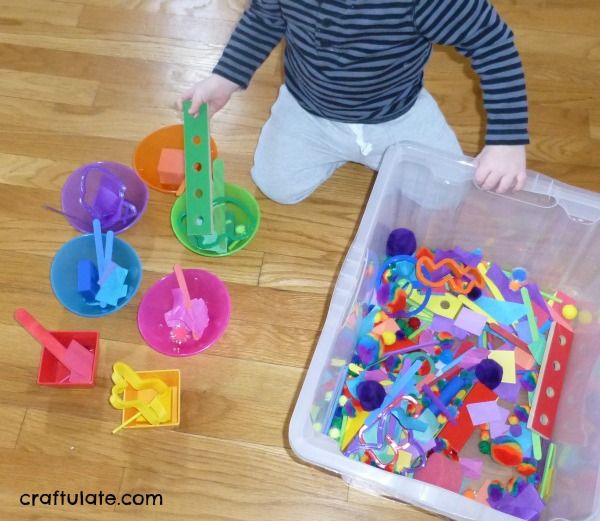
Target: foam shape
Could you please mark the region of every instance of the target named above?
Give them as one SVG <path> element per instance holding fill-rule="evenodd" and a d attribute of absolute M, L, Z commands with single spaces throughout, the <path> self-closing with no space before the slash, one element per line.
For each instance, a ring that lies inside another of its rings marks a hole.
<path fill-rule="evenodd" d="M 464 458 L 460 458 L 459 462 L 463 470 L 464 476 L 471 479 L 476 480 L 480 480 L 483 467 L 483 461 L 480 459 Z"/>
<path fill-rule="evenodd" d="M 496 299 L 482 296 L 477 301 L 477 305 L 491 316 L 498 322 L 502 324 L 509 325 L 525 316 L 527 312 L 527 308 L 525 305 L 506 301 L 500 301 Z"/>
<path fill-rule="evenodd" d="M 96 301 L 102 304 L 107 304 L 113 306 L 117 306 L 119 300 L 127 296 L 128 286 L 124 283 L 128 274 L 128 270 L 118 265 L 101 287 L 95 297 Z"/>
<path fill-rule="evenodd" d="M 214 199 L 213 188 L 212 160 L 211 158 L 208 107 L 207 103 L 203 103 L 200 107 L 197 118 L 188 113 L 192 102 L 187 99 L 183 104 L 184 135 L 185 171 L 186 189 L 185 193 L 187 224 L 187 234 L 193 236 L 202 236 L 215 234 L 213 210 L 213 203 Z"/>
<path fill-rule="evenodd" d="M 96 294 L 99 290 L 98 281 L 98 272 L 94 263 L 91 260 L 83 259 L 78 261 L 77 268 L 77 289 L 78 291 L 86 301 L 94 301 Z"/>
<path fill-rule="evenodd" d="M 411 467 L 412 458 L 412 454 L 406 451 L 402 450 L 398 450 L 397 454 L 396 469 L 400 470 L 403 469 Z"/>
<path fill-rule="evenodd" d="M 489 358 L 495 361 L 502 366 L 503 372 L 502 383 L 515 384 L 516 382 L 516 368 L 515 351 L 491 351 L 488 357 Z"/>
<path fill-rule="evenodd" d="M 174 185 L 178 186 L 184 181 L 185 166 L 184 151 L 181 149 L 163 148 L 161 150 L 157 169 L 159 176 L 160 183 L 166 185 Z"/>
<path fill-rule="evenodd" d="M 485 423 L 500 422 L 505 421 L 508 416 L 508 411 L 498 406 L 497 401 L 490 401 L 488 402 L 483 402 L 468 404 L 467 407 L 473 425 L 477 426 Z"/>
<path fill-rule="evenodd" d="M 463 448 L 475 430 L 475 426 L 473 424 L 466 408 L 470 404 L 495 400 L 497 395 L 481 383 L 477 382 L 466 396 L 457 418 L 457 424 L 447 423 L 440 432 L 439 437 L 445 439 L 456 452 L 460 452 Z"/>
<path fill-rule="evenodd" d="M 462 484 L 463 472 L 461 465 L 457 462 L 453 461 L 439 453 L 433 453 L 428 459 L 425 467 L 419 468 L 415 473 L 414 477 L 419 480 L 455 492 L 459 492 Z"/>
<path fill-rule="evenodd" d="M 455 321 L 456 326 L 462 329 L 478 336 L 482 333 L 487 321 L 487 317 L 471 310 L 467 308 L 462 308 Z"/>
<path fill-rule="evenodd" d="M 389 331 L 394 333 L 400 329 L 395 320 L 390 318 L 383 321 L 375 327 L 372 331 L 374 333 L 380 335 L 385 331 Z"/>
<path fill-rule="evenodd" d="M 15 319 L 47 350 L 69 371 L 68 381 L 73 384 L 82 384 L 93 383 L 95 374 L 95 355 L 78 342 L 73 337 L 66 347 L 49 331 L 44 328 L 35 318 L 24 309 L 20 308 L 15 311 Z"/>
<path fill-rule="evenodd" d="M 346 427 L 343 434 L 341 441 L 341 450 L 345 450 L 349 444 L 355 437 L 360 429 L 363 425 L 369 415 L 369 412 L 363 411 L 357 411 L 355 417 L 347 417 Z"/>
<path fill-rule="evenodd" d="M 528 423 L 528 427 L 547 439 L 551 439 L 554 428 L 559 403 L 569 360 L 573 339 L 573 331 L 569 328 L 565 328 L 562 324 L 555 322 L 550 330 L 537 384 L 533 398 L 532 406 Z"/>

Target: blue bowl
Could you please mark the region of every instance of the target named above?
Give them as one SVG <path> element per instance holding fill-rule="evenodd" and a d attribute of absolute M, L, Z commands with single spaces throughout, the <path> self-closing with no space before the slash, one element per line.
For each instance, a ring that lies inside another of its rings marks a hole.
<path fill-rule="evenodd" d="M 50 270 L 50 280 L 53 291 L 59 302 L 68 310 L 83 317 L 100 317 L 112 314 L 126 305 L 138 291 L 142 276 L 142 267 L 140 259 L 137 253 L 129 244 L 117 237 L 114 238 L 113 253 L 112 260 L 129 271 L 125 281 L 128 286 L 127 295 L 120 300 L 116 306 L 108 306 L 104 308 L 87 302 L 78 291 L 77 284 L 77 265 L 80 260 L 90 260 L 96 265 L 96 259 L 94 238 L 92 234 L 77 237 L 64 244 L 56 254 L 52 262 Z"/>

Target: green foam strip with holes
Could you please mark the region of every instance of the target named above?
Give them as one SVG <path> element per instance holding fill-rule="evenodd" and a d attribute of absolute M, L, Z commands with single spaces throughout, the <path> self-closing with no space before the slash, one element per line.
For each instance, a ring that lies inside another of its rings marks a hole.
<path fill-rule="evenodd" d="M 189 110 L 191 103 L 189 100 L 183 103 L 185 168 L 187 229 L 188 235 L 193 236 L 214 234 L 213 206 L 212 163 L 210 144 L 209 120 L 207 103 L 201 106 L 197 117 L 190 115 Z"/>

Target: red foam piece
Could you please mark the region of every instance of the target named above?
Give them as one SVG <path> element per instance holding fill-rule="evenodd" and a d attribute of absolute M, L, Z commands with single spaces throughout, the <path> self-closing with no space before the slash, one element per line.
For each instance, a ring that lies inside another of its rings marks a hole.
<path fill-rule="evenodd" d="M 467 405 L 477 403 L 492 401 L 497 400 L 497 395 L 483 384 L 477 382 L 465 398 L 457 416 L 456 424 L 448 423 L 441 429 L 440 437 L 446 439 L 450 447 L 457 452 L 461 451 L 475 430 L 475 427 L 472 422 L 467 409 Z"/>
<path fill-rule="evenodd" d="M 428 458 L 426 466 L 418 469 L 415 473 L 415 478 L 419 480 L 430 484 L 435 485 L 454 492 L 459 492 L 462 484 L 463 472 L 460 463 L 451 460 L 445 456 L 439 453 L 434 453 Z"/>
<path fill-rule="evenodd" d="M 528 427 L 547 439 L 552 438 L 559 403 L 570 355 L 573 339 L 573 330 L 555 321 L 548 336 L 547 346 L 542 363 L 528 422 Z"/>
<path fill-rule="evenodd" d="M 181 149 L 162 148 L 157 169 L 161 184 L 168 185 L 175 185 L 179 186 L 182 182 L 184 178 L 185 168 L 185 164 L 184 151 Z"/>

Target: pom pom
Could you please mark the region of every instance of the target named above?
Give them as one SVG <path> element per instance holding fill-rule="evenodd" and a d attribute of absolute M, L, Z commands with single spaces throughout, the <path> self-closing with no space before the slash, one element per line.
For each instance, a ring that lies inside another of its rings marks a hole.
<path fill-rule="evenodd" d="M 478 299 L 481 297 L 482 293 L 481 289 L 477 287 L 473 287 L 473 288 L 467 295 L 468 298 L 473 301 Z"/>
<path fill-rule="evenodd" d="M 506 466 L 515 467 L 519 465 L 523 462 L 523 454 L 522 449 L 518 442 L 512 438 L 507 436 L 502 436 L 492 440 L 491 451 L 491 457 L 495 462 Z"/>
<path fill-rule="evenodd" d="M 391 232 L 388 238 L 386 246 L 386 253 L 389 257 L 400 255 L 413 255 L 416 250 L 416 239 L 414 234 L 412 231 L 405 228 L 398 228 Z"/>
<path fill-rule="evenodd" d="M 357 388 L 357 393 L 363 410 L 370 411 L 377 409 L 383 402 L 386 396 L 386 392 L 383 386 L 379 382 L 368 380 L 360 383 Z"/>
<path fill-rule="evenodd" d="M 493 501 L 499 501 L 503 497 L 505 492 L 503 486 L 498 482 L 492 482 L 488 487 L 488 497 Z"/>
<path fill-rule="evenodd" d="M 408 319 L 408 323 L 409 327 L 413 329 L 417 329 L 421 326 L 421 322 L 420 321 L 417 317 L 412 317 Z"/>
<path fill-rule="evenodd" d="M 503 372 L 502 366 L 492 359 L 484 359 L 475 367 L 475 374 L 478 380 L 487 387 L 492 390 L 496 388 L 502 382 Z"/>
<path fill-rule="evenodd" d="M 578 311 L 577 307 L 571 304 L 568 304 L 562 307 L 562 314 L 565 319 L 569 320 L 573 320 L 577 317 L 578 313 Z"/>
<path fill-rule="evenodd" d="M 406 336 L 404 332 L 402 329 L 398 329 L 395 334 L 397 340 L 403 340 Z"/>

